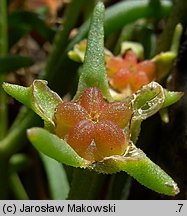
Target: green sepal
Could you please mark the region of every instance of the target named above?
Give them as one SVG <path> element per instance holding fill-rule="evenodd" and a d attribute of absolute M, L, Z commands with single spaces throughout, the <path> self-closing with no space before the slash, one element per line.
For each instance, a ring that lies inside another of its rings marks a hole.
<path fill-rule="evenodd" d="M 17 85 L 7 83 L 3 83 L 3 87 L 5 91 L 17 100 L 33 110 L 35 112 L 45 121 L 48 126 L 49 124 L 54 126 L 53 117 L 56 106 L 62 101 L 58 94 L 52 91 L 47 85 L 47 81 L 43 80 L 35 80 L 31 86 L 29 87 L 24 87 Z"/>
<path fill-rule="evenodd" d="M 79 63 L 83 63 L 84 61 L 85 53 L 87 45 L 87 40 L 85 39 L 79 42 L 79 43 L 74 45 L 73 50 L 70 50 L 68 53 L 68 57 L 74 61 L 78 62 Z"/>
<path fill-rule="evenodd" d="M 181 99 L 181 97 L 185 94 L 182 92 L 177 92 L 165 90 L 164 92 L 165 94 L 165 99 L 163 104 L 162 107 L 163 108 L 167 107 L 175 103 L 179 100 Z"/>
<path fill-rule="evenodd" d="M 85 39 L 79 42 L 79 43 L 74 45 L 73 49 L 68 52 L 68 57 L 72 60 L 79 63 L 83 63 L 84 62 L 85 54 L 87 46 L 87 40 Z M 106 63 L 113 55 L 107 48 L 104 48 L 104 57 Z"/>
<path fill-rule="evenodd" d="M 133 111 L 133 115 L 131 121 L 130 129 L 131 133 L 131 139 L 135 144 L 137 140 L 140 132 L 141 126 L 141 122 L 149 117 L 153 115 L 161 109 L 163 105 L 165 98 L 164 90 L 161 85 L 155 82 L 152 82 L 147 85 L 144 86 L 134 94 L 133 93 L 132 105 Z"/>
<path fill-rule="evenodd" d="M 128 41 L 124 41 L 126 42 L 122 42 L 121 47 L 121 52 L 120 50 L 121 55 L 124 55 L 129 49 L 133 51 L 139 59 L 143 59 L 144 57 L 144 49 L 142 45 L 142 44 L 136 42 Z"/>
<path fill-rule="evenodd" d="M 174 196 L 179 193 L 179 189 L 176 184 L 171 177 L 162 170 L 159 166 L 154 163 L 146 156 L 144 152 L 137 148 L 132 144 L 131 145 L 127 153 L 123 156 L 113 156 L 105 158 L 104 160 L 93 165 L 89 168 L 101 173 L 111 174 L 117 172 L 124 171 L 126 172 L 140 183 L 150 189 L 156 192 L 167 195 L 172 196 Z"/>
<path fill-rule="evenodd" d="M 62 163 L 75 167 L 81 167 L 83 168 L 87 166 L 90 162 L 82 158 L 62 139 L 42 128 L 32 128 L 27 130 L 27 134 L 30 141 L 35 147 L 37 150 L 50 157 Z"/>
<path fill-rule="evenodd" d="M 159 111 L 160 116 L 162 121 L 165 123 L 169 123 L 169 116 L 167 107 L 177 102 L 182 97 L 184 93 L 183 92 L 179 92 L 169 91 L 166 89 L 164 89 L 165 97 L 165 99 L 161 109 Z"/>
<path fill-rule="evenodd" d="M 81 73 L 79 81 L 78 88 L 77 92 L 74 98 L 74 100 L 78 100 L 82 94 L 84 90 L 88 88 L 89 87 L 97 87 L 101 90 L 103 94 L 106 99 L 111 100 L 111 96 L 109 90 L 108 82 L 106 73 L 104 57 L 104 29 L 103 25 L 104 21 L 104 6 L 102 2 L 98 2 L 94 10 L 90 25 L 90 28 L 88 37 L 88 41 L 83 67 L 82 65 Z"/>
<path fill-rule="evenodd" d="M 165 89 L 164 91 L 165 95 L 165 99 L 161 109 L 159 111 L 160 116 L 162 121 L 165 123 L 169 123 L 169 116 L 167 107 L 177 102 L 182 97 L 184 93 L 183 92 L 179 92 L 169 91 Z"/>
<path fill-rule="evenodd" d="M 168 75 L 170 71 L 173 66 L 174 61 L 176 58 L 176 53 L 172 51 L 167 51 L 169 52 L 163 52 L 155 56 L 152 60 L 156 65 L 157 71 L 157 80 L 159 81 L 161 80 Z"/>
<path fill-rule="evenodd" d="M 132 104 L 133 110 L 133 118 L 140 119 L 145 119 L 151 116 L 157 112 L 162 106 L 164 102 L 165 98 L 164 90 L 161 85 L 154 81 L 144 86 L 133 95 L 134 97 Z"/>
<path fill-rule="evenodd" d="M 157 55 L 152 59 L 155 63 L 157 68 L 157 80 L 160 81 L 164 79 L 169 73 L 177 56 L 180 43 L 181 36 L 183 31 L 183 27 L 180 23 L 176 25 L 172 40 L 172 45 L 171 43 L 170 51 L 164 52 Z"/>

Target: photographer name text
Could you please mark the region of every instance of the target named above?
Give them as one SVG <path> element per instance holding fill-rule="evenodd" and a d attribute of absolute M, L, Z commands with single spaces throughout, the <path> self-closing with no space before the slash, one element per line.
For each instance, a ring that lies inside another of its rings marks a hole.
<path fill-rule="evenodd" d="M 17 206 L 15 204 L 9 205 L 5 204 L 3 207 L 3 212 L 4 214 L 11 213 L 15 214 L 16 213 L 38 213 L 42 212 L 49 213 L 72 213 L 70 212 L 77 213 L 94 213 L 92 212 L 99 213 L 114 213 L 116 212 L 116 208 L 115 204 L 99 205 L 92 205 L 80 204 L 82 205 L 73 204 L 59 205 L 51 205 L 47 203 L 46 205 L 26 205 L 24 204 Z"/>

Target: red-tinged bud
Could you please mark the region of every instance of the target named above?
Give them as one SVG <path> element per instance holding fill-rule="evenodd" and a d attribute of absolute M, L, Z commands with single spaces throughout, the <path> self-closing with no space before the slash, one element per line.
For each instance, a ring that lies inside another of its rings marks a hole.
<path fill-rule="evenodd" d="M 85 108 L 89 115 L 91 120 L 96 122 L 99 116 L 103 106 L 104 106 L 105 102 L 103 98 L 102 94 L 100 90 L 94 87 L 92 88 L 88 88 L 83 94 L 81 98 L 80 105 Z"/>
<path fill-rule="evenodd" d="M 83 94 L 81 98 L 80 102 L 76 103 L 72 102 L 62 102 L 57 106 L 54 118 L 56 126 L 55 132 L 60 138 L 64 138 L 71 147 L 82 157 L 92 162 L 103 160 L 105 157 L 117 154 L 118 155 L 122 155 L 127 147 L 124 133 L 122 129 L 127 125 L 131 117 L 132 113 L 131 107 L 129 102 L 119 102 L 107 103 L 103 98 L 101 91 L 95 87 L 91 87 L 86 90 Z"/>
<path fill-rule="evenodd" d="M 109 120 L 115 123 L 120 127 L 123 128 L 127 125 L 131 118 L 132 114 L 132 108 L 129 102 L 125 101 L 127 102 L 115 102 L 107 104 L 106 105 L 103 110 L 99 118 L 99 120 Z"/>
<path fill-rule="evenodd" d="M 150 60 L 146 60 L 139 63 L 136 54 L 132 51 L 130 50 L 126 52 L 126 54 L 122 57 L 111 57 L 111 58 L 107 64 L 106 67 L 110 84 L 112 87 L 120 92 L 125 92 L 127 89 L 127 92 L 133 93 L 140 89 L 143 85 L 147 84 L 154 80 L 156 77 L 156 66 L 154 62 Z"/>
<path fill-rule="evenodd" d="M 97 151 L 95 155 L 95 160 L 97 161 L 101 160 L 105 157 L 111 156 L 114 155 L 122 155 L 124 154 L 127 147 L 127 145 L 124 133 L 122 129 L 117 125 L 111 121 L 101 121 L 95 125 L 95 134 L 94 139 L 97 149 Z"/>
<path fill-rule="evenodd" d="M 95 156 L 96 146 L 94 142 L 94 124 L 88 120 L 82 120 L 73 128 L 72 128 L 67 136 L 67 142 L 80 156 L 90 161 L 94 162 L 95 160 Z"/>
<path fill-rule="evenodd" d="M 155 63 L 149 60 L 147 60 L 140 62 L 137 66 L 137 70 L 139 71 L 143 71 L 147 74 L 149 81 L 153 81 L 155 79 L 156 75 L 156 67 Z"/>
<path fill-rule="evenodd" d="M 131 73 L 128 69 L 122 68 L 110 79 L 110 83 L 113 88 L 119 90 L 119 91 L 121 90 L 129 87 L 129 85 L 131 77 Z"/>
<path fill-rule="evenodd" d="M 109 61 L 108 61 L 106 65 L 107 73 L 108 77 L 114 77 L 112 76 L 122 68 L 124 67 L 124 60 L 122 58 L 118 57 L 111 57 Z"/>
<path fill-rule="evenodd" d="M 148 77 L 145 72 L 141 71 L 136 72 L 138 73 L 134 73 L 132 74 L 131 83 L 131 88 L 132 92 L 136 92 L 138 90 L 144 85 L 148 84 L 150 82 L 148 78 Z"/>
<path fill-rule="evenodd" d="M 85 109 L 78 104 L 77 103 L 69 102 L 62 102 L 57 106 L 54 117 L 55 125 L 56 125 L 55 129 L 55 133 L 61 138 L 63 138 L 69 131 L 73 126 L 82 120 L 88 118 L 88 114 Z"/>
<path fill-rule="evenodd" d="M 137 57 L 135 53 L 133 51 L 129 50 L 128 50 L 124 56 L 124 62 L 132 65 L 136 65 L 137 63 Z"/>

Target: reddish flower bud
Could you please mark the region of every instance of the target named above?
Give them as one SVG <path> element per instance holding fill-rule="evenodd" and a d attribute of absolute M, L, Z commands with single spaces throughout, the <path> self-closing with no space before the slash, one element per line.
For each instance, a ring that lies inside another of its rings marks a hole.
<path fill-rule="evenodd" d="M 94 88 L 88 88 L 83 94 L 80 102 L 81 106 L 85 108 L 85 109 L 88 113 L 89 114 L 91 119 L 96 121 L 99 116 L 103 106 L 104 106 L 105 103 L 101 92 L 99 89 L 92 87 Z"/>
<path fill-rule="evenodd" d="M 115 123 L 120 127 L 123 128 L 127 125 L 130 120 L 132 115 L 132 111 L 131 106 L 129 102 L 115 102 L 107 104 L 106 105 L 104 108 L 102 113 L 101 114 L 99 119 L 102 120 L 109 120 Z"/>
<path fill-rule="evenodd" d="M 137 71 L 144 71 L 148 77 L 149 80 L 151 81 L 155 79 L 156 75 L 156 67 L 155 63 L 149 60 L 147 60 L 140 62 L 137 66 Z"/>
<path fill-rule="evenodd" d="M 127 125 L 131 117 L 132 113 L 131 107 L 128 102 L 118 102 L 108 103 L 104 100 L 100 90 L 94 87 L 92 88 L 88 88 L 83 94 L 79 103 L 67 102 L 62 102 L 57 106 L 54 118 L 56 126 L 55 131 L 60 138 L 64 138 L 71 147 L 82 157 L 92 162 L 102 160 L 107 156 L 118 155 L 122 155 L 127 147 L 125 135 L 122 129 Z"/>
<path fill-rule="evenodd" d="M 138 62 L 136 55 L 133 51 L 129 50 L 130 51 L 127 51 L 123 58 L 117 57 L 111 57 L 109 61 L 107 62 L 106 67 L 109 81 L 112 87 L 117 90 L 121 92 L 125 90 L 129 90 L 133 93 L 139 89 L 144 85 L 149 83 L 155 79 L 156 75 L 156 66 L 154 62 L 149 60 L 146 60 L 139 63 Z"/>
<path fill-rule="evenodd" d="M 94 124 L 88 120 L 82 120 L 73 128 L 72 128 L 67 136 L 67 142 L 80 156 L 90 161 L 95 161 L 95 156 L 96 146 L 94 142 Z"/>
<path fill-rule="evenodd" d="M 120 91 L 120 90 L 130 87 L 131 73 L 128 69 L 122 68 L 110 79 L 110 83 L 112 87 Z"/>
<path fill-rule="evenodd" d="M 137 72 L 132 74 L 131 77 L 131 89 L 133 93 L 140 89 L 142 86 L 148 84 L 150 82 L 148 78 L 148 77 L 144 71 L 139 71 Z"/>
<path fill-rule="evenodd" d="M 55 125 L 56 123 L 55 133 L 61 138 L 63 138 L 69 131 L 73 126 L 82 120 L 88 118 L 88 115 L 85 109 L 78 104 L 77 103 L 69 102 L 62 102 L 57 106 L 55 114 Z"/>
<path fill-rule="evenodd" d="M 111 57 L 107 63 L 106 65 L 107 73 L 108 77 L 114 77 L 112 76 L 122 68 L 124 67 L 124 62 L 122 58 L 118 57 Z"/>
<path fill-rule="evenodd" d="M 122 129 L 117 125 L 111 121 L 101 121 L 95 125 L 95 134 L 94 139 L 96 144 L 97 150 L 97 154 L 95 154 L 95 158 L 98 162 L 98 160 L 102 160 L 105 157 L 115 155 L 123 155 L 127 147 L 127 145 L 124 133 Z"/>

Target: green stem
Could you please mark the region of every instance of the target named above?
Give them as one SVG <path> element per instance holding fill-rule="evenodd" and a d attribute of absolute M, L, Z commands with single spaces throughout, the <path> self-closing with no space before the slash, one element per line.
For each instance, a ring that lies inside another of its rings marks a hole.
<path fill-rule="evenodd" d="M 176 25 L 179 23 L 186 25 L 186 21 L 187 1 L 185 0 L 177 0 L 174 5 L 173 8 L 173 9 L 170 14 L 166 25 L 162 34 L 160 37 L 159 42 L 157 48 L 157 53 L 160 53 L 161 51 L 165 51 L 169 50 L 171 45 L 172 39 L 171 35 L 174 33 Z M 176 47 L 172 47 L 172 51 L 174 49 L 176 49 Z M 180 32 L 180 26 L 178 30 Z M 180 35 L 179 33 L 179 37 Z M 176 36 L 177 38 L 177 35 Z"/>
<path fill-rule="evenodd" d="M 5 0 L 1 0 L 0 3 L 0 17 L 1 15 L 0 22 L 0 56 L 2 56 L 6 55 L 8 50 L 8 46 L 7 23 L 7 10 L 6 5 L 7 1 Z M 8 118 L 7 111 L 7 100 L 6 95 L 2 88 L 0 88 L 0 140 L 5 136 L 7 128 L 8 123 L 7 122 L 7 116 Z M 4 80 L 4 75 L 0 75 L 0 85 L 1 87 Z"/>
<path fill-rule="evenodd" d="M 7 10 L 6 6 L 7 2 L 6 0 L 1 0 L 0 3 L 0 13 L 1 17 L 0 22 L 0 55 L 4 55 L 7 54 L 8 46 L 8 39 L 7 28 L 8 30 L 7 21 Z"/>
<path fill-rule="evenodd" d="M 30 110 L 27 114 L 25 118 L 23 119 L 22 120 L 19 126 L 19 127 L 14 128 L 14 130 L 11 130 L 11 132 L 7 134 L 7 135 L 0 143 L 0 152 L 9 157 L 13 154 L 19 150 L 20 150 L 24 143 L 24 139 L 26 138 L 26 129 L 33 126 L 35 123 L 35 125 L 39 124 L 40 120 L 34 112 Z"/>
<path fill-rule="evenodd" d="M 7 105 L 7 98 L 6 93 L 2 90 L 4 89 L 0 88 L 0 140 L 4 138 L 7 130 L 8 124 L 8 120 L 7 122 L 8 118 Z M 1 87 L 4 80 L 4 76 L 2 75 L 0 75 L 0 85 Z"/>
<path fill-rule="evenodd" d="M 14 173 L 10 174 L 10 184 L 13 191 L 16 199 L 21 200 L 28 200 L 29 198 L 21 181 L 17 173 L 13 172 Z"/>
<path fill-rule="evenodd" d="M 87 200 L 94 199 L 99 199 L 101 196 L 103 192 L 102 189 L 103 188 L 106 177 L 106 175 L 100 174 L 95 173 L 97 172 L 82 169 L 76 168 L 74 171 L 73 175 L 73 179 L 72 182 L 68 199 L 73 200 L 82 200 L 89 199 Z"/>
<path fill-rule="evenodd" d="M 175 54 L 176 52 L 176 56 L 178 54 L 179 44 L 180 46 L 180 41 L 183 30 L 183 28 L 181 24 L 177 24 L 175 28 L 175 29 L 171 45 L 170 51 L 174 52 Z"/>
<path fill-rule="evenodd" d="M 108 190 L 107 199 L 120 200 L 127 200 L 130 192 L 131 182 L 132 178 L 124 172 L 121 172 L 111 176 L 110 182 Z"/>

